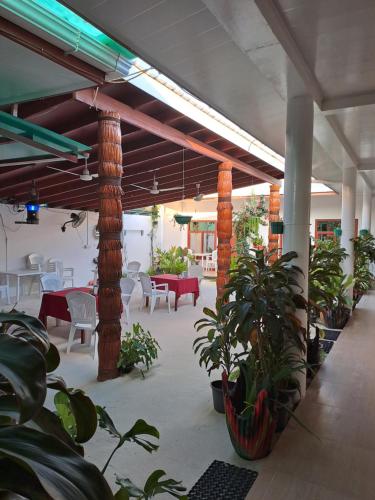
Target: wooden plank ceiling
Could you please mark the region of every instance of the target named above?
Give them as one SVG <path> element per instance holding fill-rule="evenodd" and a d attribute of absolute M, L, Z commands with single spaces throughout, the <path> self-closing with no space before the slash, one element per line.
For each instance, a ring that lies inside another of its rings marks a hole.
<path fill-rule="evenodd" d="M 130 184 L 137 184 L 150 189 L 155 175 L 161 189 L 182 185 L 182 166 L 183 152 L 180 146 L 125 123 L 121 123 L 123 155 L 123 206 L 125 210 L 181 200 L 183 193 L 179 190 L 153 195 Z M 51 207 L 98 210 L 97 179 L 87 182 L 81 180 L 77 174 L 81 174 L 84 164 L 77 165 L 66 162 L 58 163 L 26 165 L 15 167 L 4 167 L 0 169 L 0 200 L 4 201 L 12 199 L 20 203 L 28 201 L 33 180 L 35 181 L 39 194 L 39 201 Z M 150 116 L 237 158 L 261 171 L 279 179 L 283 177 L 283 173 L 158 100 L 128 83 L 106 85 L 101 88 L 102 92 Z M 97 111 L 93 108 L 74 100 L 72 94 L 63 95 L 20 104 L 18 108 L 18 116 L 92 147 L 92 151 L 88 163 L 90 173 L 97 173 Z M 217 189 L 217 168 L 218 162 L 189 150 L 185 150 L 185 199 L 192 198 L 196 192 L 196 184 L 200 182 L 201 190 L 204 194 L 216 193 Z M 256 184 L 264 181 L 234 169 L 233 174 L 233 187 L 237 188 Z M 65 172 L 57 172 L 51 168 L 60 168 Z"/>

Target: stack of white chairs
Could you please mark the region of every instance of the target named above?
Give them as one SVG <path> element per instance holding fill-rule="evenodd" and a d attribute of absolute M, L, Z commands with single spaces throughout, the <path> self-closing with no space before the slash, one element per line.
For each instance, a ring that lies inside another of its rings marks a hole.
<path fill-rule="evenodd" d="M 63 283 L 63 287 L 67 287 L 66 286 L 68 282 L 70 287 L 74 287 L 74 268 L 70 267 L 64 268 L 62 260 L 50 258 L 47 262 L 47 273 L 57 273 L 62 279 Z"/>

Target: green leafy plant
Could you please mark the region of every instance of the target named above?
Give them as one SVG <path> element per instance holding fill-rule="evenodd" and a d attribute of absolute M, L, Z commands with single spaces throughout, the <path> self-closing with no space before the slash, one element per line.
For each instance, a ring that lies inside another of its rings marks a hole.
<path fill-rule="evenodd" d="M 375 238 L 369 233 L 366 234 L 353 239 L 355 261 L 354 262 L 354 301 L 357 303 L 361 296 L 371 288 L 373 283 L 374 277 L 370 269 L 370 264 L 375 262 Z"/>
<path fill-rule="evenodd" d="M 210 376 L 212 371 L 220 368 L 230 375 L 237 366 L 238 359 L 247 354 L 248 343 L 243 341 L 242 345 L 243 351 L 236 354 L 235 349 L 241 344 L 228 325 L 229 316 L 225 312 L 220 301 L 217 302 L 216 311 L 204 307 L 203 311 L 206 317 L 197 321 L 194 326 L 198 332 L 204 329 L 208 330 L 207 335 L 196 338 L 193 343 L 194 353 L 199 353 L 199 365 L 204 366 Z"/>
<path fill-rule="evenodd" d="M 251 241 L 255 246 L 259 243 L 254 243 L 254 239 L 259 238 L 259 229 L 260 225 L 266 225 L 267 223 L 268 210 L 267 210 L 264 196 L 258 197 L 251 197 L 240 210 L 234 213 L 233 222 L 233 227 L 236 238 L 236 250 L 239 256 L 250 255 Z"/>
<path fill-rule="evenodd" d="M 176 247 L 174 246 L 167 250 L 156 249 L 155 265 L 159 269 L 164 273 L 171 274 L 175 274 L 179 275 L 187 271 L 188 267 L 188 260 L 187 253 L 180 247 Z"/>
<path fill-rule="evenodd" d="M 125 332 L 122 339 L 121 343 L 119 359 L 117 365 L 119 369 L 127 370 L 135 365 L 142 364 L 146 366 L 146 370 L 148 371 L 154 361 L 158 356 L 159 345 L 155 338 L 154 339 L 149 331 L 145 331 L 139 323 L 133 324 L 132 332 Z M 140 368 L 141 373 L 144 379 L 144 371 Z"/>
<path fill-rule="evenodd" d="M 112 421 L 103 408 L 97 406 L 80 390 L 67 388 L 63 379 L 53 373 L 60 363 L 58 350 L 50 343 L 44 325 L 36 318 L 14 311 L 10 313 L 0 313 L 1 334 L 0 339 L 0 490 L 14 495 L 41 500 L 56 498 L 64 500 L 106 500 L 131 498 L 131 494 L 118 478 L 119 491 L 114 495 L 105 478 L 104 473 L 114 453 L 125 443 L 135 443 L 149 452 L 157 450 L 157 445 L 148 440 L 148 436 L 159 439 L 158 430 L 139 419 L 128 432 L 122 435 L 115 428 Z M 101 427 L 112 430 L 119 442 L 107 461 L 102 471 L 84 459 L 83 444 L 90 440 L 97 430 L 98 420 Z M 181 484 L 173 480 L 165 480 L 171 489 L 159 487 L 160 471 L 155 471 L 148 479 L 149 486 L 147 496 L 134 498 L 150 498 L 159 493 L 171 493 L 177 498 L 186 499 Z M 44 407 L 47 390 L 55 390 L 55 413 Z"/>

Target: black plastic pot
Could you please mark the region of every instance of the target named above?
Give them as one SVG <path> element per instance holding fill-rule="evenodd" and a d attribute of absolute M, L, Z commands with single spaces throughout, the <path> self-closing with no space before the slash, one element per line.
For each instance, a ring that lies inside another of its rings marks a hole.
<path fill-rule="evenodd" d="M 307 344 L 307 362 L 309 366 L 307 373 L 307 378 L 313 378 L 313 377 L 320 366 L 320 354 L 319 335 L 316 335 L 313 339 L 308 339 Z"/>
<path fill-rule="evenodd" d="M 297 386 L 291 386 L 286 389 L 279 390 L 278 397 L 278 403 L 276 404 L 277 420 L 276 432 L 280 432 L 284 430 L 289 420 L 290 416 L 290 412 L 295 409 L 300 399 L 300 395 Z"/>
<path fill-rule="evenodd" d="M 129 365 L 119 367 L 119 370 L 121 374 L 125 374 L 129 373 L 134 369 L 135 365 L 133 364 L 127 364 Z"/>
<path fill-rule="evenodd" d="M 214 409 L 219 413 L 225 414 L 224 403 L 224 398 L 223 393 L 222 380 L 218 380 L 211 382 L 212 395 L 213 399 L 213 403 Z M 235 386 L 235 382 L 228 382 L 229 391 L 230 390 Z"/>
<path fill-rule="evenodd" d="M 323 314 L 325 323 L 328 328 L 339 329 L 343 329 L 345 326 L 350 316 L 350 310 L 345 307 L 332 310 L 325 310 Z"/>
<path fill-rule="evenodd" d="M 331 330 L 327 329 L 329 330 L 323 330 L 324 336 L 324 340 L 335 341 L 337 340 L 341 332 L 342 331 Z"/>

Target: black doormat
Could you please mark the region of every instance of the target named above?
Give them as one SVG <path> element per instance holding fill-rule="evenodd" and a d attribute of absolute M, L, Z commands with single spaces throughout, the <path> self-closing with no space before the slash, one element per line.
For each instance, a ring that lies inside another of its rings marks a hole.
<path fill-rule="evenodd" d="M 329 353 L 332 348 L 334 344 L 334 342 L 329 340 L 321 339 L 320 338 L 319 345 L 320 343 L 320 347 L 326 354 L 330 354 Z"/>
<path fill-rule="evenodd" d="M 244 468 L 241 468 L 227 463 L 215 460 L 208 468 L 193 487 L 188 495 L 189 500 L 244 500 L 254 482 L 258 476 L 258 472 Z"/>

